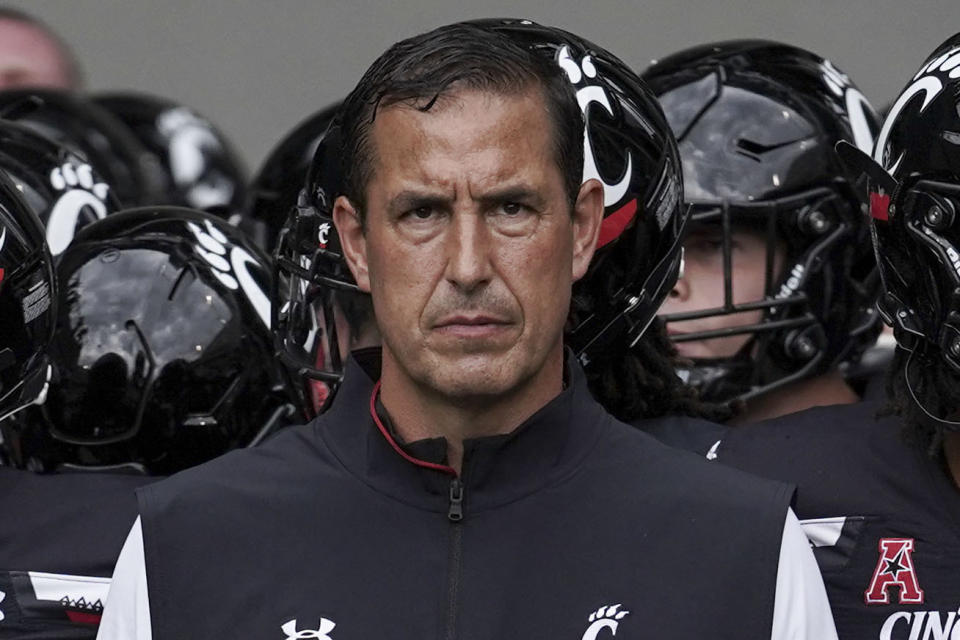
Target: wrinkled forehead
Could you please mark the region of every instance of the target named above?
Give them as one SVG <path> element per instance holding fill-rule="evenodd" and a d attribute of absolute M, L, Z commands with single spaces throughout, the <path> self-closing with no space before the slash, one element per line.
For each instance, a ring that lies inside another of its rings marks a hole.
<path fill-rule="evenodd" d="M 534 88 L 518 94 L 503 94 L 472 90 L 464 90 L 442 96 L 424 110 L 423 103 L 398 103 L 380 109 L 374 124 L 371 138 L 374 161 L 374 177 L 389 181 L 396 177 L 425 180 L 429 182 L 462 176 L 467 171 L 475 181 L 487 178 L 500 179 L 511 173 L 544 171 L 548 166 L 559 173 L 553 160 L 550 120 L 542 93 Z"/>

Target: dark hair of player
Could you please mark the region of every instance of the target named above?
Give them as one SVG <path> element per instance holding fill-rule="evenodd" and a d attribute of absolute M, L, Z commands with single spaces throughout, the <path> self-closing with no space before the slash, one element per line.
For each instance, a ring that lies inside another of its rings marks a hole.
<path fill-rule="evenodd" d="M 915 352 L 910 363 L 910 353 L 898 347 L 893 358 L 887 375 L 886 386 L 888 402 L 881 413 L 899 416 L 903 423 L 904 435 L 908 442 L 920 448 L 932 457 L 939 456 L 942 451 L 944 428 L 933 416 L 952 416 L 956 413 L 959 380 L 940 359 L 939 354 Z M 910 376 L 910 386 L 907 385 L 906 375 Z"/>
<path fill-rule="evenodd" d="M 466 89 L 483 91 L 504 95 L 516 95 L 538 85 L 541 89 L 553 124 L 555 160 L 563 175 L 567 193 L 572 207 L 582 182 L 583 162 L 583 118 L 570 85 L 560 66 L 522 46 L 505 35 L 470 24 L 458 24 L 441 28 L 397 43 L 377 59 L 345 101 L 341 110 L 343 135 L 341 161 L 344 178 L 344 193 L 362 216 L 365 205 L 365 189 L 372 173 L 372 153 L 370 133 L 378 109 L 402 103 L 427 112 L 440 100 L 454 92 Z"/>
<path fill-rule="evenodd" d="M 588 385 L 595 398 L 617 419 L 627 422 L 670 415 L 684 415 L 719 422 L 730 419 L 737 407 L 729 403 L 710 403 L 700 400 L 697 390 L 681 381 L 676 372 L 676 349 L 668 337 L 663 322 L 656 317 L 635 346 L 586 369 Z"/>
<path fill-rule="evenodd" d="M 67 77 L 72 88 L 79 89 L 84 86 L 84 75 L 81 67 L 72 49 L 62 37 L 47 24 L 38 18 L 20 10 L 0 5 L 0 20 L 7 20 L 13 22 L 19 22 L 33 27 L 45 34 L 49 40 L 53 42 L 59 51 L 67 72 Z"/>

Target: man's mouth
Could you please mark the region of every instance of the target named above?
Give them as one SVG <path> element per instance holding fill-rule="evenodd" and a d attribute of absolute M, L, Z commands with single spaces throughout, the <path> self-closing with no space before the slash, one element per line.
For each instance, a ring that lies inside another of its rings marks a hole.
<path fill-rule="evenodd" d="M 488 337 L 507 330 L 513 323 L 507 318 L 497 315 L 481 313 L 459 313 L 442 317 L 434 325 L 434 330 L 448 336 L 463 338 L 477 338 Z"/>

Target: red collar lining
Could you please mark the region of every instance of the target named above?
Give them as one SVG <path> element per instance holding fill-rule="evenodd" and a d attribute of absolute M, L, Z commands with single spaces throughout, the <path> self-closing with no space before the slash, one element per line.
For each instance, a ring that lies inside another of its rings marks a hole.
<path fill-rule="evenodd" d="M 382 435 L 394 450 L 402 457 L 409 462 L 418 466 L 438 471 L 453 476 L 457 476 L 456 470 L 448 466 L 429 462 L 421 460 L 410 455 L 397 443 L 381 420 L 376 410 L 376 400 L 381 388 L 381 382 L 378 380 L 374 386 L 371 394 L 369 407 L 371 416 L 375 424 Z"/>

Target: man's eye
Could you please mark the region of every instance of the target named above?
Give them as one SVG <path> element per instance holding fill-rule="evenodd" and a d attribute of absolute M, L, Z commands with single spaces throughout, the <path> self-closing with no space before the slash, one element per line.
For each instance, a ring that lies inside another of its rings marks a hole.
<path fill-rule="evenodd" d="M 410 212 L 413 216 L 419 219 L 424 220 L 430 218 L 433 214 L 433 210 L 429 207 L 423 206 L 425 207 L 418 207 L 414 209 Z"/>
<path fill-rule="evenodd" d="M 520 203 L 509 202 L 503 204 L 501 208 L 504 213 L 509 216 L 514 216 L 520 214 L 523 210 L 524 207 Z"/>

